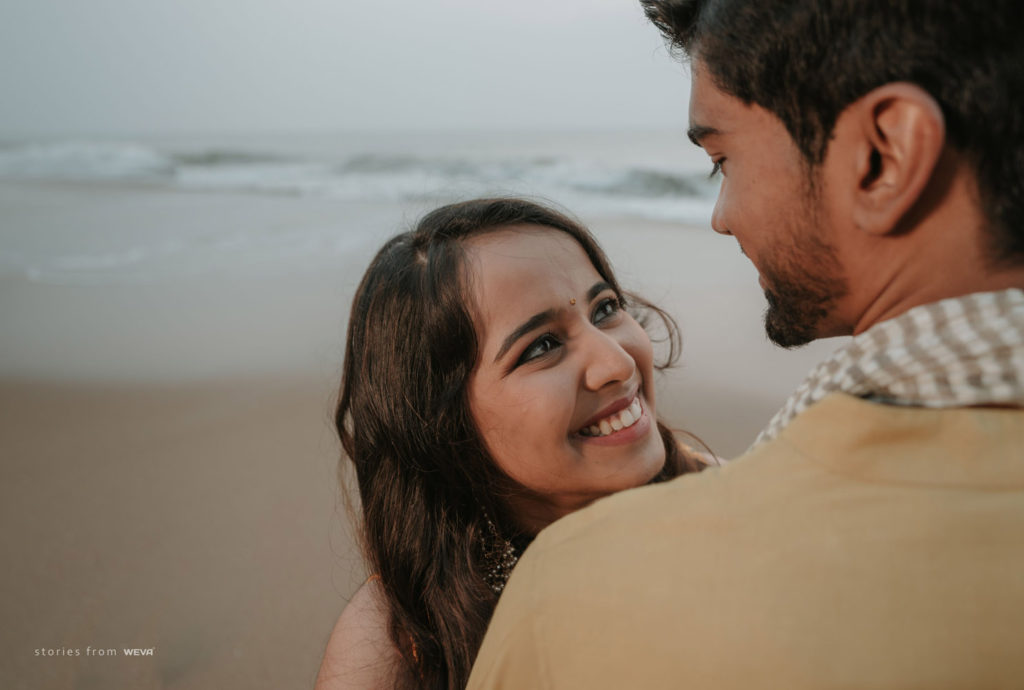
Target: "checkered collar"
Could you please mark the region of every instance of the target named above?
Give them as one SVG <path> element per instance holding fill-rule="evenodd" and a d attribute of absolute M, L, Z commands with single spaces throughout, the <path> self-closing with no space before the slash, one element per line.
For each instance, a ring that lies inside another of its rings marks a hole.
<path fill-rule="evenodd" d="M 832 392 L 840 392 L 887 404 L 940 408 L 994 404 L 1024 407 L 1024 291 L 1013 288 L 1004 291 L 971 294 L 916 307 L 895 318 L 874 325 L 816 367 L 776 414 L 758 437 L 754 445 L 772 439 L 797 415 Z"/>

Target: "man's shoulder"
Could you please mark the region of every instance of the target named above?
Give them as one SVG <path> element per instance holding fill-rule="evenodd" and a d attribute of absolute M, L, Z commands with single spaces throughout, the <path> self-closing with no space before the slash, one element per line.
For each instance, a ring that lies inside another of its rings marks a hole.
<path fill-rule="evenodd" d="M 647 674 L 661 668 L 652 664 L 638 670 L 631 659 L 672 658 L 679 644 L 680 627 L 709 595 L 721 601 L 746 577 L 729 556 L 764 551 L 757 516 L 794 498 L 787 482 L 775 480 L 787 469 L 798 475 L 802 470 L 788 462 L 789 455 L 773 442 L 725 465 L 658 484 L 618 493 L 557 521 L 542 532 L 521 558 L 500 600 L 469 687 L 668 687 Z M 597 666 L 589 650 L 599 650 L 603 660 Z"/>
<path fill-rule="evenodd" d="M 1010 574 L 1024 570 L 1024 554 L 1015 544 L 1024 525 L 1024 467 L 1018 452 L 1024 441 L 1024 411 L 971 409 L 939 411 L 885 406 L 838 394 L 825 399 L 795 419 L 779 436 L 725 466 L 609 497 L 548 527 L 524 554 L 498 605 L 470 687 L 676 687 L 682 673 L 696 686 L 748 687 L 769 676 L 842 679 L 846 663 L 858 668 L 912 638 L 915 652 L 951 662 L 935 673 L 961 671 L 969 678 L 981 672 L 976 665 L 955 666 L 956 650 L 976 642 L 969 631 L 1010 629 L 1024 621 L 1024 583 Z M 1011 660 L 1024 671 L 1024 661 L 998 634 L 985 641 L 1002 661 Z M 933 631 L 939 629 L 963 631 L 934 648 Z M 905 627 L 886 625 L 892 619 L 907 622 Z"/>

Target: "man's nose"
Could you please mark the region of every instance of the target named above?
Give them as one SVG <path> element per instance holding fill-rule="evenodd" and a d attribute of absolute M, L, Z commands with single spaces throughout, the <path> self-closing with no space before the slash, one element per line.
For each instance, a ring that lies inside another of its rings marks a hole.
<path fill-rule="evenodd" d="M 724 235 L 732 235 L 726 225 L 722 209 L 723 205 L 721 189 L 720 189 L 711 217 L 711 226 L 714 231 Z"/>

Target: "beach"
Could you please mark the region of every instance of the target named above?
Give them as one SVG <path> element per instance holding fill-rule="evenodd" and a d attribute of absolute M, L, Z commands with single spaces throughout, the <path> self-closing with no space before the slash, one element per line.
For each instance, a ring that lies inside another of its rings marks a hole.
<path fill-rule="evenodd" d="M 0 406 L 2 534 L 9 565 L 0 574 L 5 625 L 0 637 L 0 686 L 7 688 L 271 688 L 311 686 L 327 636 L 344 603 L 366 576 L 337 487 L 339 448 L 331 422 L 349 303 L 362 272 L 377 246 L 432 206 L 430 197 L 405 202 L 208 189 L 186 190 L 134 181 L 0 180 L 3 261 L 0 265 Z M 623 284 L 667 309 L 680 322 L 685 348 L 679 365 L 660 376 L 658 412 L 673 427 L 693 431 L 723 458 L 739 455 L 816 360 L 837 346 L 827 341 L 796 352 L 778 351 L 763 337 L 757 274 L 732 241 L 697 223 L 635 217 L 614 209 L 580 213 L 611 257 Z M 163 253 L 130 253 L 118 233 L 150 236 Z M 187 238 L 188 258 L 170 242 Z"/>

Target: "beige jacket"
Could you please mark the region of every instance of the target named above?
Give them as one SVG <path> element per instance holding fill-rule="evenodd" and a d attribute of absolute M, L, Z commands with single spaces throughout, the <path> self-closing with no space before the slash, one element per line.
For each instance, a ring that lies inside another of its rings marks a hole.
<path fill-rule="evenodd" d="M 612 496 L 560 521 L 542 533 L 521 560 L 502 597 L 474 669 L 468 688 L 694 688 L 1024 688 L 1024 410 L 1012 409 L 929 410 L 881 405 L 834 393 L 796 418 L 778 437 L 724 467 Z"/>

